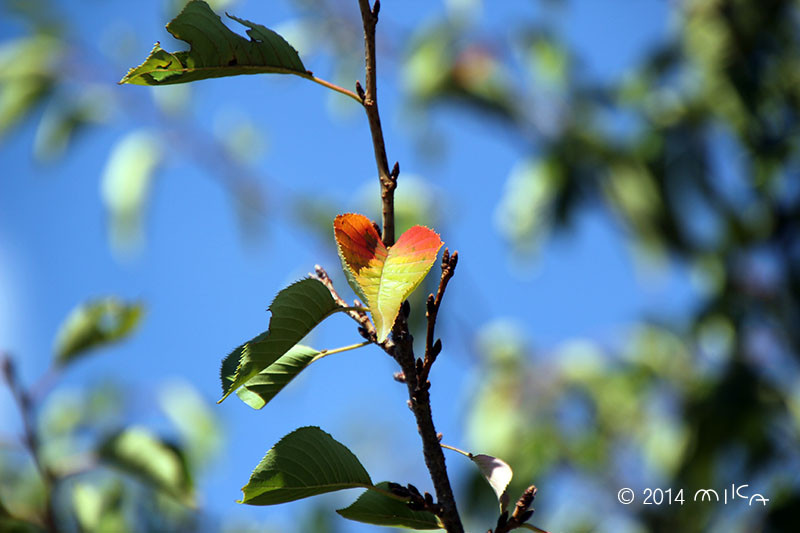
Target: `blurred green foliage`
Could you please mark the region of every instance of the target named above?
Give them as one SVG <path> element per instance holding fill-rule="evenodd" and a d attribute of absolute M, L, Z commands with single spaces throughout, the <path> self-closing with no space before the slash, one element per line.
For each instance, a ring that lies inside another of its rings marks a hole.
<path fill-rule="evenodd" d="M 131 424 L 131 393 L 112 380 L 76 388 L 59 387 L 51 390 L 62 372 L 81 361 L 88 352 L 107 348 L 133 333 L 139 324 L 141 306 L 109 297 L 78 306 L 66 319 L 58 333 L 52 367 L 30 388 L 19 381 L 14 360 L 4 353 L 0 359 L 5 380 L 17 403 L 25 434 L 19 443 L 5 443 L 0 449 L 0 531 L 26 532 L 30 531 L 131 532 L 198 531 L 202 516 L 196 507 L 193 479 L 207 464 L 219 447 L 221 436 L 218 424 L 208 405 L 190 384 L 177 382 L 162 384 L 159 398 L 163 413 L 174 424 L 173 432 L 162 436 L 144 427 Z"/>
<path fill-rule="evenodd" d="M 602 204 L 619 221 L 643 258 L 677 261 L 696 272 L 703 296 L 691 314 L 666 323 L 642 322 L 619 346 L 601 347 L 581 341 L 542 355 L 533 350 L 521 329 L 500 323 L 487 326 L 478 344 L 485 368 L 469 419 L 473 446 L 504 458 L 515 468 L 516 478 L 553 489 L 559 479 L 569 479 L 590 493 L 576 510 L 574 496 L 539 504 L 564 530 L 699 531 L 790 531 L 800 520 L 800 421 L 797 410 L 800 298 L 800 63 L 799 5 L 791 0 L 692 0 L 673 6 L 680 23 L 673 37 L 656 47 L 623 80 L 599 81 L 580 75 L 579 60 L 562 39 L 534 21 L 513 20 L 511 43 L 493 42 L 461 19 L 444 20 L 418 35 L 406 65 L 408 96 L 422 109 L 453 101 L 471 112 L 488 114 L 523 140 L 529 150 L 509 177 L 496 224 L 517 254 L 529 254 L 548 236 L 569 225 L 579 210 Z M 726 509 L 709 505 L 623 507 L 615 502 L 620 487 L 686 488 L 688 501 L 697 489 L 727 487 L 744 483 L 771 499 L 767 507 Z M 480 506 L 485 489 L 475 475 L 470 506 Z"/>

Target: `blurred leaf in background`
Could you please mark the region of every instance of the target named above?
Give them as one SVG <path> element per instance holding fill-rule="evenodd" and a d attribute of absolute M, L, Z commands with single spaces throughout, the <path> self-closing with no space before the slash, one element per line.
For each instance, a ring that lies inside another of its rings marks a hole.
<path fill-rule="evenodd" d="M 577 511 L 565 503 L 551 503 L 557 523 L 572 531 L 595 530 L 598 515 L 617 517 L 600 522 L 653 531 L 763 530 L 784 531 L 799 519 L 800 483 L 786 468 L 800 463 L 800 430 L 791 408 L 800 380 L 798 322 L 800 315 L 800 200 L 800 120 L 798 4 L 791 1 L 698 0 L 674 5 L 678 25 L 673 37 L 648 52 L 624 79 L 607 81 L 576 74 L 568 43 L 556 32 L 542 30 L 538 21 L 515 20 L 509 35 L 524 35 L 525 62 L 503 41 L 488 45 L 478 29 L 445 21 L 421 36 L 407 59 L 408 95 L 423 107 L 452 102 L 477 113 L 489 112 L 528 145 L 521 162 L 509 177 L 496 217 L 498 228 L 514 249 L 528 253 L 569 223 L 577 211 L 601 204 L 620 222 L 640 259 L 679 262 L 694 268 L 704 296 L 689 315 L 667 320 L 646 320 L 634 327 L 627 341 L 610 346 L 582 341 L 540 354 L 512 332 L 489 324 L 480 338 L 485 377 L 470 414 L 472 445 L 506 458 L 521 479 L 531 478 L 552 487 L 560 482 L 595 495 L 595 505 Z M 609 487 L 653 486 L 656 479 L 662 487 L 718 488 L 732 482 L 751 483 L 772 497 L 768 508 L 730 515 L 708 506 L 660 506 L 619 508 Z M 500 72 L 528 69 L 530 83 L 511 92 Z M 478 505 L 480 485 L 474 478 L 472 503 Z"/>

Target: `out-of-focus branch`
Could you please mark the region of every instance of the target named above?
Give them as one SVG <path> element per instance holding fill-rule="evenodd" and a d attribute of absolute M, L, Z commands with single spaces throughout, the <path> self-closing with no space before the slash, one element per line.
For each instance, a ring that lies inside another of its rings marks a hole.
<path fill-rule="evenodd" d="M 3 375 L 20 413 L 23 424 L 23 442 L 31 456 L 44 484 L 45 506 L 45 513 L 43 519 L 44 526 L 50 533 L 56 533 L 60 531 L 55 515 L 53 504 L 52 494 L 57 482 L 57 477 L 42 460 L 39 453 L 39 440 L 36 428 L 34 409 L 30 394 L 24 388 L 19 381 L 12 358 L 3 352 L 0 356 L 0 365 Z"/>

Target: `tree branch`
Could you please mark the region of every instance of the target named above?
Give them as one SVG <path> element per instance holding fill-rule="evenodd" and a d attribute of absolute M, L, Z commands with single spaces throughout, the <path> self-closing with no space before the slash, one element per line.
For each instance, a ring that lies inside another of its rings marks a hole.
<path fill-rule="evenodd" d="M 394 193 L 397 183 L 397 177 L 399 173 L 399 166 L 397 162 L 391 172 L 389 168 L 377 100 L 375 27 L 378 21 L 378 15 L 380 8 L 380 1 L 376 0 L 373 8 L 370 8 L 369 0 L 359 0 L 364 30 L 365 48 L 365 90 L 357 81 L 356 90 L 363 103 L 369 123 L 377 168 L 381 187 L 382 213 L 382 241 L 388 247 L 394 244 L 395 238 L 394 215 Z"/>
<path fill-rule="evenodd" d="M 420 383 L 419 378 L 422 362 L 415 359 L 413 349 L 413 337 L 409 332 L 405 315 L 401 312 L 393 329 L 394 349 L 392 355 L 401 367 L 409 393 L 409 405 L 416 418 L 418 432 L 422 440 L 424 459 L 436 492 L 438 503 L 442 507 L 441 519 L 448 533 L 463 533 L 463 526 L 461 522 L 447 472 L 445 459 L 433 421 L 429 392 L 431 384 L 427 381 Z"/>
<path fill-rule="evenodd" d="M 0 365 L 5 380 L 20 412 L 23 424 L 23 442 L 31 456 L 44 484 L 45 512 L 43 519 L 46 530 L 52 533 L 57 533 L 59 529 L 55 516 L 55 510 L 53 504 L 52 494 L 57 482 L 56 476 L 43 462 L 39 453 L 39 440 L 36 428 L 31 397 L 19 382 L 13 361 L 8 354 L 2 353 L 0 357 Z"/>
<path fill-rule="evenodd" d="M 463 528 L 447 473 L 444 456 L 432 418 L 429 391 L 430 386 L 422 362 L 417 362 L 413 350 L 413 340 L 406 320 L 408 308 L 404 306 L 395 323 L 392 336 L 393 341 L 388 341 L 380 346 L 396 360 L 401 367 L 409 395 L 409 404 L 416 419 L 419 433 L 422 440 L 425 462 L 433 482 L 441 512 L 440 518 L 448 533 L 463 533 Z M 381 0 L 375 0 L 374 6 L 370 7 L 369 0 L 359 0 L 364 31 L 365 49 L 365 88 L 356 82 L 356 91 L 363 103 L 369 123 L 375 158 L 381 186 L 382 214 L 382 241 L 388 248 L 395 243 L 394 197 L 399 171 L 397 162 L 390 172 L 377 102 L 375 29 L 377 24 Z"/>
<path fill-rule="evenodd" d="M 345 312 L 354 320 L 359 324 L 359 331 L 365 339 L 377 344 L 377 333 L 374 326 L 365 312 L 351 309 Z M 323 283 L 328 289 L 335 302 L 341 307 L 350 307 L 347 303 L 338 293 L 333 285 L 332 281 L 326 271 L 319 265 L 315 265 L 315 273 L 314 277 Z M 391 343 L 388 339 L 384 344 Z"/>

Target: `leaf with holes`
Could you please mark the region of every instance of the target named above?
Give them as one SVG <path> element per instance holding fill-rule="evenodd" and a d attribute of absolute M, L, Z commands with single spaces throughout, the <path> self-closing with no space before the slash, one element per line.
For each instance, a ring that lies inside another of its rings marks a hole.
<path fill-rule="evenodd" d="M 166 29 L 176 38 L 190 44 L 190 50 L 171 53 L 162 49 L 157 42 L 150 54 L 140 66 L 131 69 L 119 83 L 146 85 L 167 85 L 235 75 L 271 73 L 292 74 L 307 78 L 312 74 L 306 70 L 295 49 L 278 34 L 261 25 L 229 15 L 229 18 L 249 28 L 246 32 L 249 40 L 230 30 L 204 1 L 194 0 L 187 4 L 180 14 L 167 24 Z"/>
<path fill-rule="evenodd" d="M 383 342 L 391 331 L 403 301 L 419 286 L 431 268 L 443 243 L 437 233 L 423 226 L 414 226 L 401 235 L 394 245 L 386 248 L 372 222 L 363 215 L 350 213 L 337 216 L 334 222 L 334 231 L 344 271 L 350 285 L 369 308 L 378 334 L 378 342 Z"/>
<path fill-rule="evenodd" d="M 293 284 L 279 292 L 268 309 L 272 312 L 268 330 L 235 349 L 223 361 L 221 371 L 221 379 L 223 394 L 220 403 L 230 394 L 276 361 L 285 354 L 323 320 L 335 312 L 345 310 L 335 302 L 326 286 L 317 279 L 307 278 Z"/>
<path fill-rule="evenodd" d="M 352 504 L 346 508 L 337 510 L 338 514 L 347 519 L 379 526 L 400 527 L 418 530 L 426 530 L 443 529 L 442 525 L 434 514 L 427 511 L 412 511 L 405 502 L 399 499 L 391 497 L 384 493 L 389 491 L 389 482 L 381 482 L 375 486 L 385 492 L 379 492 L 375 490 L 369 490 L 364 493 Z"/>
<path fill-rule="evenodd" d="M 370 476 L 353 453 L 318 427 L 302 427 L 283 437 L 266 455 L 253 472 L 247 484 L 242 488 L 243 497 L 240 503 L 255 505 L 271 505 L 283 503 L 343 489 L 372 487 Z"/>

